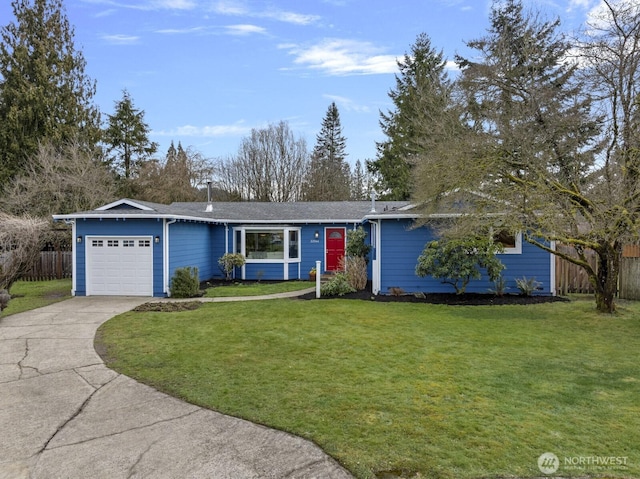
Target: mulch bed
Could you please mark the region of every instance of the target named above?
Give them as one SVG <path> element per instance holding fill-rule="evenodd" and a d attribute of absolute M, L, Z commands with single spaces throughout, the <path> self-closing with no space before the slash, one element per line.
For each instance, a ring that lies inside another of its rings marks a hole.
<path fill-rule="evenodd" d="M 466 293 L 459 295 L 452 293 L 436 293 L 432 294 L 374 295 L 369 291 L 365 290 L 353 293 L 349 293 L 342 296 L 324 296 L 319 299 L 352 299 L 379 302 L 402 302 L 435 304 L 456 305 L 469 305 L 473 306 L 490 305 L 521 305 L 536 304 L 552 302 L 565 302 L 570 300 L 568 298 L 553 296 L 528 296 L 509 294 L 510 295 L 497 296 L 492 294 L 472 293 Z M 312 300 L 316 299 L 315 292 L 296 297 L 299 299 L 308 300 Z"/>

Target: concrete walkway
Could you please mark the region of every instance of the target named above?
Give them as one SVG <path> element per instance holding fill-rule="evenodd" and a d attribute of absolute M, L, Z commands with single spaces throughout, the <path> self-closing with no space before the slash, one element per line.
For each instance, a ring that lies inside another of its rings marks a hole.
<path fill-rule="evenodd" d="M 32 311 L 0 318 L 0 479 L 145 478 L 234 478 L 351 478 L 350 474 L 312 443 L 295 436 L 224 415 L 183 402 L 108 369 L 94 350 L 93 339 L 98 326 L 112 317 L 150 300 L 146 298 L 89 297 L 72 299 Z"/>

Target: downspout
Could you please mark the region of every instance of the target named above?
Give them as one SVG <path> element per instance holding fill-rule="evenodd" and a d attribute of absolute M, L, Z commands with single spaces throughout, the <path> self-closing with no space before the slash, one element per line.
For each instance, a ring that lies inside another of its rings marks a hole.
<path fill-rule="evenodd" d="M 374 252 L 375 257 L 372 261 L 372 291 L 374 295 L 378 294 L 380 292 L 381 282 L 381 250 L 380 246 L 381 242 L 381 228 L 382 222 L 379 220 L 370 222 L 374 225 L 375 237 L 371 239 L 373 240 Z"/>
<path fill-rule="evenodd" d="M 77 267 L 76 256 L 77 252 L 76 247 L 76 224 L 75 220 L 64 220 L 65 223 L 72 226 L 72 233 L 71 237 L 72 239 L 71 243 L 72 247 L 72 286 L 71 295 L 74 296 L 76 295 L 77 283 Z"/>
<path fill-rule="evenodd" d="M 556 283 L 556 257 L 554 254 L 550 254 L 550 292 L 552 296 L 557 296 Z M 553 251 L 557 250 L 556 249 L 556 242 L 552 241 L 550 246 Z"/>
<path fill-rule="evenodd" d="M 164 279 L 163 292 L 166 296 L 170 296 L 169 280 L 169 225 L 177 222 L 176 218 L 167 222 L 166 219 L 163 219 L 164 224 L 163 227 L 163 234 L 164 238 L 163 243 L 163 273 Z"/>

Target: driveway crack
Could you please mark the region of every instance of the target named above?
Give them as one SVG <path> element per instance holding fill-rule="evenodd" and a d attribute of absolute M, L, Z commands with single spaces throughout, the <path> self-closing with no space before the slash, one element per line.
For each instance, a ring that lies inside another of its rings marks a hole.
<path fill-rule="evenodd" d="M 144 457 L 158 441 L 159 440 L 157 440 L 150 443 L 145 450 L 141 452 L 136 460 L 131 466 L 129 469 L 128 473 L 127 478 L 131 478 L 134 475 L 136 467 L 137 467 Z"/>
<path fill-rule="evenodd" d="M 87 384 L 94 389 L 73 414 L 66 420 L 62 423 L 45 443 L 38 453 L 41 453 L 47 449 L 50 442 L 72 421 L 82 413 L 89 403 L 93 397 L 98 391 L 115 379 L 115 377 L 101 386 L 97 388 L 91 385 L 87 381 Z M 76 372 L 85 382 L 84 378 Z"/>
<path fill-rule="evenodd" d="M 31 366 L 27 366 L 23 365 L 23 363 L 29 355 L 30 351 L 29 343 L 29 339 L 25 339 L 25 346 L 24 348 L 25 352 L 22 358 L 18 361 L 17 365 L 18 365 L 20 371 L 18 379 L 23 379 L 26 369 L 34 371 L 39 375 L 42 373 L 36 368 Z"/>
<path fill-rule="evenodd" d="M 111 433 L 99 436 L 95 436 L 81 441 L 67 443 L 57 447 L 52 447 L 50 450 L 78 445 L 88 443 L 100 439 L 118 436 L 128 432 L 142 430 L 157 425 L 183 419 L 201 411 L 198 408 L 197 410 L 191 411 L 182 415 L 160 420 L 158 421 L 143 425 L 129 428 L 124 430 Z M 55 433 L 49 441 L 55 436 Z"/>

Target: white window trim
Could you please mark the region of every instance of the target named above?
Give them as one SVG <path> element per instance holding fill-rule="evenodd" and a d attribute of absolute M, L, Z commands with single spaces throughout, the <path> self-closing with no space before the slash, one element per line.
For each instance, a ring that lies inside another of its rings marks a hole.
<path fill-rule="evenodd" d="M 522 234 L 523 233 L 519 232 L 515 235 L 515 247 L 507 248 L 505 247 L 503 252 L 497 254 L 502 255 L 509 255 L 522 254 Z"/>
<path fill-rule="evenodd" d="M 233 248 L 235 253 L 241 253 L 245 258 L 246 263 L 256 263 L 263 264 L 267 263 L 278 264 L 301 263 L 301 227 L 277 226 L 266 225 L 264 226 L 243 226 L 233 228 Z M 246 252 L 246 232 L 255 232 L 258 231 L 283 231 L 283 258 L 272 259 L 266 258 L 248 258 Z M 289 234 L 292 230 L 297 232 L 298 248 L 297 257 L 293 258 L 289 258 Z M 237 245 L 235 239 L 238 231 L 241 232 L 241 251 L 237 251 Z"/>

